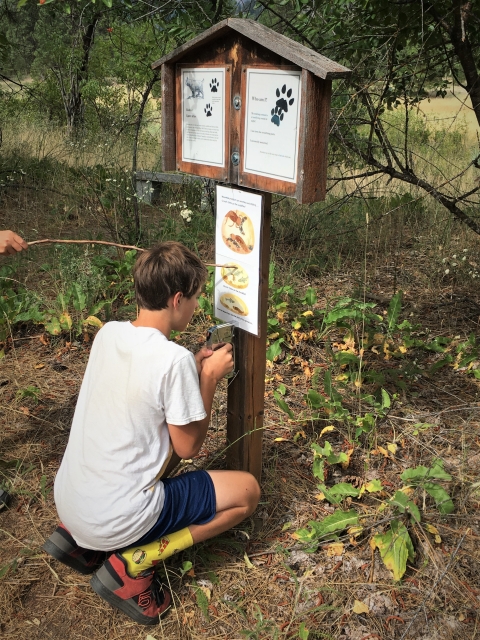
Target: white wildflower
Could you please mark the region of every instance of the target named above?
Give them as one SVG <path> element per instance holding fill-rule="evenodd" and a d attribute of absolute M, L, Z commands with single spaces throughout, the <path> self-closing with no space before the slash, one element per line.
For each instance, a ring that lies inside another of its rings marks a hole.
<path fill-rule="evenodd" d="M 193 212 L 190 209 L 186 208 L 184 210 L 183 208 L 180 212 L 181 217 L 188 223 L 189 222 L 191 222 L 191 217 Z"/>

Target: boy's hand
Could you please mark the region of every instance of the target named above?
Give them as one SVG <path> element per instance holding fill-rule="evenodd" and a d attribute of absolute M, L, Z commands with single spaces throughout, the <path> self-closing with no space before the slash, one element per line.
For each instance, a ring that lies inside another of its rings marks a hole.
<path fill-rule="evenodd" d="M 17 234 L 9 230 L 4 231 L 0 231 L 0 255 L 13 255 L 18 252 L 28 249 L 28 244 Z"/>
<path fill-rule="evenodd" d="M 209 357 L 213 354 L 213 350 L 210 349 L 206 347 L 202 347 L 194 356 L 195 358 L 198 375 L 200 375 L 202 370 L 204 360 Z"/>
<path fill-rule="evenodd" d="M 213 378 L 217 382 L 227 374 L 233 370 L 234 366 L 232 351 L 232 345 L 228 343 L 212 352 L 210 356 L 209 356 L 202 361 L 201 377 L 206 376 Z"/>

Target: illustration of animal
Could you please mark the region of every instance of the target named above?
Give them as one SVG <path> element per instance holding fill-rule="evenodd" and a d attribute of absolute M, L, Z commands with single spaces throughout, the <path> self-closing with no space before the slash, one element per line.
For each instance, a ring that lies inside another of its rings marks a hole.
<path fill-rule="evenodd" d="M 234 250 L 238 251 L 242 253 L 249 253 L 253 250 L 253 246 L 247 245 L 241 236 L 236 235 L 232 233 L 229 238 L 226 239 L 227 245 Z"/>
<path fill-rule="evenodd" d="M 244 235 L 243 224 L 247 218 L 247 216 L 239 216 L 235 211 L 231 210 L 226 214 L 227 218 L 233 222 L 230 226 L 237 226 L 240 232 Z"/>
<path fill-rule="evenodd" d="M 200 98 L 204 99 L 204 95 L 203 84 L 204 80 L 199 81 L 186 77 L 185 82 L 186 86 L 192 91 L 192 95 L 188 96 L 188 99 L 193 98 Z"/>

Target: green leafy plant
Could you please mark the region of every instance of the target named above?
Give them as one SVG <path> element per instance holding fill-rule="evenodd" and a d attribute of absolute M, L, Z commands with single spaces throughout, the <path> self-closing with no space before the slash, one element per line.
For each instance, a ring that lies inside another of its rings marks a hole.
<path fill-rule="evenodd" d="M 395 580 L 401 580 L 406 570 L 408 561 L 412 562 L 416 555 L 407 525 L 420 525 L 422 518 L 421 512 L 415 500 L 415 491 L 423 490 L 433 498 L 440 514 L 445 515 L 454 512 L 454 504 L 450 496 L 438 481 L 449 481 L 453 478 L 443 468 L 441 461 L 437 460 L 429 467 L 421 466 L 406 470 L 399 476 L 406 485 L 387 500 L 383 500 L 378 510 L 383 513 L 391 512 L 392 517 L 383 532 L 376 533 L 371 540 L 372 548 L 377 548 L 386 567 L 391 570 Z M 322 482 L 317 486 L 320 492 L 319 497 L 335 505 L 339 504 L 346 498 L 361 498 L 365 492 L 371 493 L 382 492 L 384 488 L 379 480 L 373 480 L 357 488 L 346 481 L 327 487 L 324 482 L 324 461 L 334 464 L 343 463 L 342 454 L 334 454 L 330 443 L 326 442 L 324 447 L 313 444 L 314 458 L 311 472 Z M 308 528 L 299 529 L 295 533 L 295 537 L 306 545 L 306 551 L 315 551 L 319 544 L 330 540 L 346 529 L 359 526 L 359 516 L 355 509 L 345 511 L 338 509 L 335 513 L 319 522 L 311 521 Z M 362 527 L 354 532 L 360 534 Z"/>

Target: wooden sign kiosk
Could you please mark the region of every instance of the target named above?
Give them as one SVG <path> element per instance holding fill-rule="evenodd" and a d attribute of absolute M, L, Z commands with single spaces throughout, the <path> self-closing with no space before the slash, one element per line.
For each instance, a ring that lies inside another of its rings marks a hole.
<path fill-rule="evenodd" d="M 302 205 L 325 199 L 329 121 L 332 79 L 345 78 L 350 72 L 347 68 L 254 21 L 230 18 L 219 23 L 151 65 L 162 70 L 162 169 L 206 177 L 245 190 L 254 190 L 263 196 L 263 219 L 260 246 L 259 336 L 240 330 L 236 332 L 237 375 L 228 388 L 227 426 L 228 464 L 230 468 L 249 470 L 260 480 L 264 405 L 271 204 L 271 193 L 294 197 Z"/>

